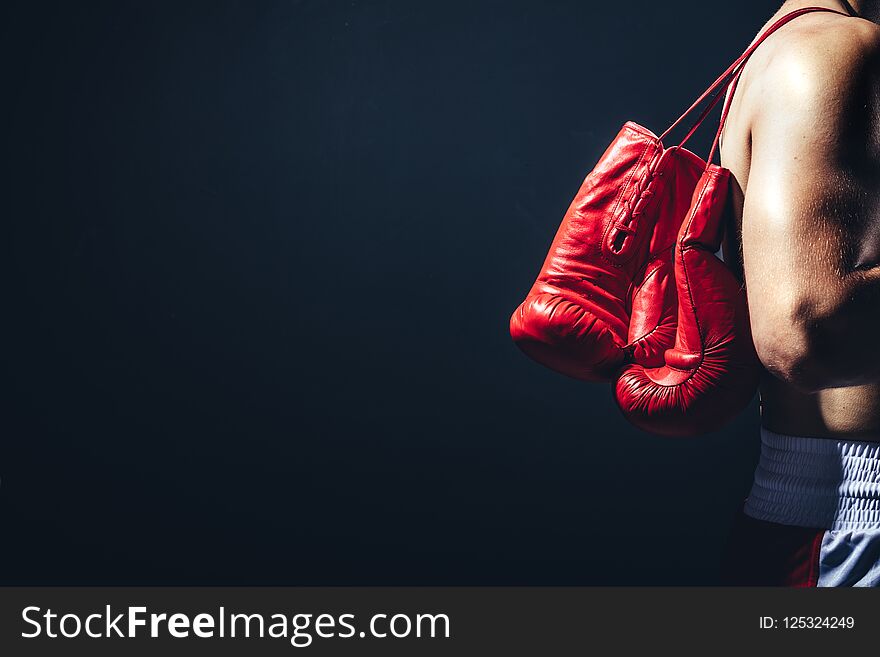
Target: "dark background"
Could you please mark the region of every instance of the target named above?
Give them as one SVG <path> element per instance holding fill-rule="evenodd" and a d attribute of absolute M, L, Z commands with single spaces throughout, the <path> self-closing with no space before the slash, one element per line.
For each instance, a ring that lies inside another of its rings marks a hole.
<path fill-rule="evenodd" d="M 642 434 L 620 418 L 607 387 L 576 382 L 543 369 L 520 354 L 508 338 L 507 321 L 537 273 L 559 221 L 586 172 L 627 118 L 661 131 L 738 55 L 780 2 L 585 2 L 293 1 L 281 2 L 169 2 L 5 3 L 0 11 L 2 59 L 2 417 L 0 444 L 0 583 L 24 584 L 698 584 L 712 582 L 732 515 L 748 489 L 759 445 L 756 405 L 722 433 L 678 442 Z M 692 143 L 697 152 L 707 151 L 711 129 Z"/>

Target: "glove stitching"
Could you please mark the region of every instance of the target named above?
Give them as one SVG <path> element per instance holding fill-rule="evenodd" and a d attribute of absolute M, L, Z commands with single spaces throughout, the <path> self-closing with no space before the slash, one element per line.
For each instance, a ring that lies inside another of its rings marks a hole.
<path fill-rule="evenodd" d="M 611 219 L 606 226 L 603 232 L 602 243 L 599 252 L 601 259 L 613 267 L 621 268 L 622 264 L 614 262 L 606 256 L 605 249 L 607 242 L 609 233 L 616 222 L 614 218 L 620 207 L 621 201 L 636 172 L 642 164 L 649 149 L 653 144 L 649 140 L 645 145 L 635 165 L 631 168 L 625 181 L 621 186 L 613 207 L 609 215 Z"/>

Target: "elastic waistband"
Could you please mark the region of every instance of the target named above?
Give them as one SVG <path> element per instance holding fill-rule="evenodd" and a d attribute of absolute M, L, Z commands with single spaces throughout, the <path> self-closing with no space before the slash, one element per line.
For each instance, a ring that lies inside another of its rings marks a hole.
<path fill-rule="evenodd" d="M 744 513 L 757 519 L 788 525 L 837 530 L 880 529 L 880 443 L 849 441 L 781 435 L 761 428 L 761 453 L 752 488 L 744 508 Z"/>

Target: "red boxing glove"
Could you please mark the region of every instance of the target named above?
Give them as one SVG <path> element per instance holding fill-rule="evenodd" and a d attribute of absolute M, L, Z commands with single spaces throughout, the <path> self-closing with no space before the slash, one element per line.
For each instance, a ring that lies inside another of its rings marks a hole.
<path fill-rule="evenodd" d="M 622 372 L 616 383 L 615 398 L 624 415 L 636 426 L 653 433 L 674 436 L 693 435 L 718 429 L 743 409 L 753 397 L 758 383 L 759 367 L 751 336 L 744 288 L 726 265 L 714 255 L 719 250 L 723 232 L 722 218 L 728 191 L 729 170 L 710 164 L 694 192 L 692 207 L 681 227 L 676 245 L 675 274 L 678 302 L 678 320 L 674 347 L 665 352 L 665 364 L 654 369 L 633 363 Z"/>
<path fill-rule="evenodd" d="M 674 335 L 674 291 L 670 282 L 671 249 L 677 226 L 687 210 L 686 204 L 703 168 L 702 160 L 681 148 L 664 149 L 659 139 L 643 127 L 628 121 L 585 180 L 562 221 L 538 277 L 525 300 L 514 312 L 510 321 L 510 336 L 528 356 L 556 371 L 586 381 L 612 381 L 626 361 L 635 361 L 650 367 L 660 365 Z"/>

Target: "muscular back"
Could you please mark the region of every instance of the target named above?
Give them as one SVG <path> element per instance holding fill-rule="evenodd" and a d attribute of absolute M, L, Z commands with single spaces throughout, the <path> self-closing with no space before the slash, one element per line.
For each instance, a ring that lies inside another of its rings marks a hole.
<path fill-rule="evenodd" d="M 860 18 L 818 13 L 800 17 L 768 39 L 747 63 L 733 100 L 721 147 L 722 164 L 732 171 L 734 219 L 724 257 L 743 270 L 756 348 L 767 373 L 761 386 L 762 424 L 779 433 L 820 437 L 853 436 L 880 438 L 880 26 Z M 770 21 L 804 5 L 821 3 L 789 1 Z M 838 10 L 843 7 L 832 1 L 821 4 Z"/>

